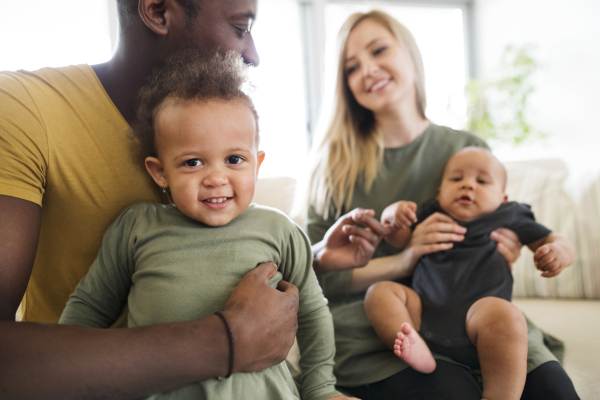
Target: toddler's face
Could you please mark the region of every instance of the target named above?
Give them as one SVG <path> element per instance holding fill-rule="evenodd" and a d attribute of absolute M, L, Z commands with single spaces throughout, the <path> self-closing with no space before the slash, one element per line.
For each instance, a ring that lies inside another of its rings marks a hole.
<path fill-rule="evenodd" d="M 472 149 L 460 151 L 451 158 L 446 166 L 437 198 L 443 210 L 456 220 L 468 222 L 488 214 L 496 210 L 502 203 L 506 202 L 507 197 L 504 193 L 505 175 L 503 168 L 499 161 L 487 151 Z"/>
<path fill-rule="evenodd" d="M 157 139 L 158 159 L 164 171 L 164 182 L 158 179 L 146 162 L 147 167 L 159 185 L 169 187 L 172 199 L 179 210 L 189 217 L 211 226 L 223 226 L 245 211 L 253 198 L 258 171 L 264 157 L 264 152 L 257 152 L 257 140 L 255 119 L 248 106 L 239 101 L 220 101 L 214 100 L 205 102 L 196 101 L 189 105 L 167 105 L 158 118 L 156 131 Z"/>

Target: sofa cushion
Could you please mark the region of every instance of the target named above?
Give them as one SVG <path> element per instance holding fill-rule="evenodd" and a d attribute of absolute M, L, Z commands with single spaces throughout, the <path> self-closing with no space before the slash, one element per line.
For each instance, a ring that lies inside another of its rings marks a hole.
<path fill-rule="evenodd" d="M 568 173 L 566 166 L 560 159 L 522 162 L 505 163 L 508 176 L 506 192 L 511 200 L 530 204 L 537 220 L 552 230 L 565 236 L 575 245 L 577 255 L 574 264 L 562 272 L 559 276 L 551 278 L 542 278 L 533 263 L 533 254 L 527 247 L 523 248 L 521 256 L 512 269 L 515 282 L 513 293 L 515 297 L 576 298 L 600 299 L 600 252 L 598 246 L 600 242 L 600 205 L 598 201 L 600 193 L 600 180 L 596 181 L 587 191 L 582 191 L 575 204 L 573 198 L 563 189 Z"/>

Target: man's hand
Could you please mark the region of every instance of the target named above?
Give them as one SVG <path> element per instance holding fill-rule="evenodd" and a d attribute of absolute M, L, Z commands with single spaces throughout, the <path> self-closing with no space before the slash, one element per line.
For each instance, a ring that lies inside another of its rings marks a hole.
<path fill-rule="evenodd" d="M 250 372 L 259 371 L 282 362 L 287 356 L 294 342 L 298 326 L 297 315 L 299 304 L 299 297 L 298 290 L 294 285 L 281 280 L 277 289 L 270 287 L 267 282 L 277 273 L 277 267 L 273 262 L 261 264 L 247 274 L 230 295 L 223 312 L 230 324 L 234 340 L 235 351 L 234 372 Z"/>
<path fill-rule="evenodd" d="M 338 219 L 334 225 L 329 228 L 322 241 L 313 246 L 314 260 L 314 267 L 318 274 L 330 271 L 336 271 L 351 269 L 365 266 L 371 258 L 384 233 L 383 225 L 373 217 L 374 211 L 357 208 Z"/>

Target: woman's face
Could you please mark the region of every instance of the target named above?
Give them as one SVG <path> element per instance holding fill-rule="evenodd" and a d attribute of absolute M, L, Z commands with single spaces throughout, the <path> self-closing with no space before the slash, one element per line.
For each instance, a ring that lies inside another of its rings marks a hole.
<path fill-rule="evenodd" d="M 344 68 L 346 72 L 348 86 L 359 104 L 375 113 L 388 110 L 398 106 L 403 102 L 409 102 L 416 103 L 415 90 L 415 73 L 413 63 L 407 51 L 400 44 L 393 34 L 377 22 L 371 19 L 364 19 L 352 30 L 347 39 Z"/>

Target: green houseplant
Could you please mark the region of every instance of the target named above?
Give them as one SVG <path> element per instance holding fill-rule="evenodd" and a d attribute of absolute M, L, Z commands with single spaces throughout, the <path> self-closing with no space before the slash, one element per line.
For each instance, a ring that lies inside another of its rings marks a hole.
<path fill-rule="evenodd" d="M 541 138 L 546 135 L 534 129 L 529 122 L 529 102 L 530 96 L 534 91 L 534 87 L 531 82 L 532 75 L 536 72 L 539 66 L 532 55 L 534 48 L 531 44 L 520 46 L 509 45 L 504 48 L 500 63 L 489 79 L 471 79 L 466 87 L 467 107 L 467 129 L 485 139 L 515 146 L 534 138 Z"/>

